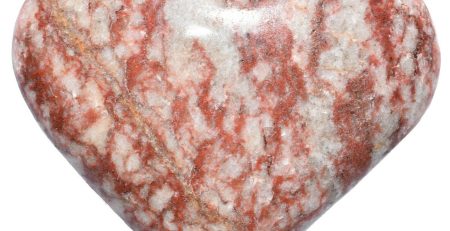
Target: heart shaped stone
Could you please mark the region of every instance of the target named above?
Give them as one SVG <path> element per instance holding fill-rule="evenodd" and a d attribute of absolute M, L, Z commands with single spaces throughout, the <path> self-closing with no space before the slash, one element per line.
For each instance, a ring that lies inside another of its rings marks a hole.
<path fill-rule="evenodd" d="M 16 75 L 26 101 L 47 135 L 88 182 L 134 230 L 303 230 L 344 194 L 390 151 L 416 124 L 430 103 L 437 81 L 440 63 L 439 51 L 431 21 L 423 1 L 417 0 L 174 0 L 27 0 L 18 19 L 14 40 L 13 56 Z"/>

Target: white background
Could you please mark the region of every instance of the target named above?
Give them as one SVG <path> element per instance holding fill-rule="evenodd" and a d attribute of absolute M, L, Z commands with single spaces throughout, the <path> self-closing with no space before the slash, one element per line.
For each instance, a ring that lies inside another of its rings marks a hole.
<path fill-rule="evenodd" d="M 405 230 L 446 231 L 450 230 L 450 80 L 448 76 L 450 72 L 450 18 L 450 1 L 442 0 L 426 0 L 437 30 L 442 54 L 442 63 L 440 80 L 434 100 L 419 125 L 366 177 L 359 184 L 324 215 L 311 227 L 310 231 L 354 231 Z M 9 0 L 1 2 L 0 13 L 0 196 L 0 230 L 7 231 L 43 230 L 50 231 L 94 231 L 98 230 L 119 231 L 130 231 L 125 224 L 88 186 L 55 148 L 40 129 L 22 98 L 14 77 L 11 61 L 11 44 L 15 20 L 23 0 Z"/>

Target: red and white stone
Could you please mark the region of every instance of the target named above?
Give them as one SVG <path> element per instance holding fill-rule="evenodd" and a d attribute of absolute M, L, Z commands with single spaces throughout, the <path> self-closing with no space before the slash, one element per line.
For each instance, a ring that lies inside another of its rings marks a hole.
<path fill-rule="evenodd" d="M 18 81 L 28 104 L 47 135 L 89 183 L 134 230 L 303 230 L 346 192 L 391 150 L 416 124 L 429 104 L 436 86 L 440 62 L 439 52 L 429 14 L 421 0 L 151 0 L 27 0 L 18 19 L 14 42 L 14 66 Z"/>

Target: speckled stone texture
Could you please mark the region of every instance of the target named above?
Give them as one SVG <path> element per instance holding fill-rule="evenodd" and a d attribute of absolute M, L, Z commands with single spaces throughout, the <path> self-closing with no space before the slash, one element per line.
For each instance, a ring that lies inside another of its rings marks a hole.
<path fill-rule="evenodd" d="M 305 230 L 315 219 L 344 194 L 391 150 L 416 124 L 430 103 L 436 85 L 440 62 L 439 51 L 428 11 L 421 0 L 125 0 L 27 0 L 18 19 L 14 40 L 13 57 L 16 75 L 26 101 L 48 136 L 87 181 L 134 230 Z"/>

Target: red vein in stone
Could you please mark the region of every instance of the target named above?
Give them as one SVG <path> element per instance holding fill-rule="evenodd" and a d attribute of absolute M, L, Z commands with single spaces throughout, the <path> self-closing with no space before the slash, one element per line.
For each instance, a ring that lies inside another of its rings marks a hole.
<path fill-rule="evenodd" d="M 391 38 L 393 27 L 393 17 L 396 10 L 394 6 L 394 0 L 369 0 L 370 11 L 367 13 L 366 20 L 370 24 L 374 24 L 373 35 L 378 40 L 380 44 L 383 49 L 383 56 L 387 63 L 386 69 L 387 79 L 388 81 L 395 77 L 397 58 L 395 51 L 395 46 L 391 40 Z"/>
<path fill-rule="evenodd" d="M 361 75 L 349 80 L 345 92 L 338 95 L 334 104 L 333 116 L 333 120 L 337 128 L 338 134 L 344 146 L 338 156 L 334 161 L 337 176 L 343 185 L 344 191 L 350 189 L 352 183 L 363 177 L 369 169 L 372 159 L 371 155 L 373 147 L 372 138 L 373 140 L 373 128 L 375 127 L 374 118 L 369 117 L 369 112 L 371 109 L 372 98 L 374 94 L 374 78 L 365 70 Z"/>

